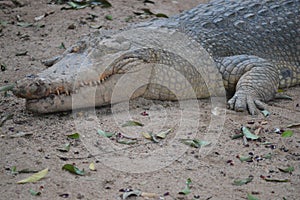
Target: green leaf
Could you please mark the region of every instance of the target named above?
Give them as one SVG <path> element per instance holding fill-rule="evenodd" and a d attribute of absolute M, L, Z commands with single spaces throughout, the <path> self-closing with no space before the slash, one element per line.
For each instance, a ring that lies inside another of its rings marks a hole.
<path fill-rule="evenodd" d="M 66 49 L 66 48 L 63 42 L 62 42 L 58 48 L 61 49 Z"/>
<path fill-rule="evenodd" d="M 171 129 L 167 129 L 166 131 L 162 131 L 156 134 L 156 137 L 163 139 L 165 139 L 168 134 L 173 130 Z"/>
<path fill-rule="evenodd" d="M 181 143 L 182 141 L 183 143 L 192 147 L 197 148 L 203 147 L 211 144 L 211 142 L 203 141 L 195 139 L 181 139 Z"/>
<path fill-rule="evenodd" d="M 190 178 L 188 178 L 186 182 L 186 184 L 185 188 L 181 191 L 180 190 L 179 194 L 186 195 L 187 195 L 191 192 L 190 187 L 190 186 L 192 182 Z"/>
<path fill-rule="evenodd" d="M 202 147 L 207 146 L 211 144 L 211 142 L 199 140 L 193 140 L 199 145 L 197 146 Z"/>
<path fill-rule="evenodd" d="M 29 191 L 31 195 L 36 196 L 40 196 L 41 194 L 41 192 L 38 192 L 32 189 L 29 190 Z"/>
<path fill-rule="evenodd" d="M 110 132 L 106 132 L 100 129 L 99 130 L 98 128 L 97 133 L 101 136 L 109 138 L 115 135 L 114 133 Z"/>
<path fill-rule="evenodd" d="M 69 152 L 71 144 L 70 146 L 70 143 L 68 143 L 64 144 L 65 145 L 61 148 L 59 148 L 56 150 L 63 152 Z"/>
<path fill-rule="evenodd" d="M 18 184 L 22 184 L 32 182 L 36 182 L 43 178 L 44 177 L 48 174 L 48 168 L 45 169 L 36 173 L 32 175 L 27 178 L 17 182 Z"/>
<path fill-rule="evenodd" d="M 234 135 L 230 138 L 235 139 L 242 138 L 244 135 L 245 134 L 236 134 Z"/>
<path fill-rule="evenodd" d="M 122 127 L 133 126 L 144 126 L 142 123 L 135 121 L 130 120 L 128 121 L 122 125 Z"/>
<path fill-rule="evenodd" d="M 266 110 L 262 110 L 261 113 L 266 117 L 270 116 L 270 112 Z"/>
<path fill-rule="evenodd" d="M 13 166 L 11 169 L 11 173 L 13 174 L 17 174 L 18 172 L 16 166 Z"/>
<path fill-rule="evenodd" d="M 251 175 L 247 178 L 245 179 L 238 179 L 234 180 L 233 185 L 239 186 L 244 185 L 252 181 L 254 177 Z"/>
<path fill-rule="evenodd" d="M 113 20 L 113 19 L 112 15 L 107 15 L 104 17 L 108 20 Z"/>
<path fill-rule="evenodd" d="M 87 2 L 81 3 L 77 3 L 70 1 L 66 3 L 73 9 L 82 9 L 90 5 L 87 4 Z"/>
<path fill-rule="evenodd" d="M 22 22 L 18 22 L 17 25 L 18 26 L 25 28 L 32 27 L 33 25 L 33 23 Z"/>
<path fill-rule="evenodd" d="M 75 166 L 71 164 L 65 164 L 62 168 L 62 169 L 70 172 L 71 173 L 78 175 L 85 175 L 85 171 L 84 170 L 80 170 Z"/>
<path fill-rule="evenodd" d="M 283 132 L 281 136 L 284 138 L 290 137 L 293 136 L 293 131 L 291 130 L 287 130 Z"/>
<path fill-rule="evenodd" d="M 239 159 L 241 162 L 245 162 L 252 161 L 253 158 L 250 156 L 243 156 L 239 155 Z"/>
<path fill-rule="evenodd" d="M 292 173 L 294 171 L 294 167 L 291 166 L 289 167 L 282 169 L 284 168 L 278 168 L 281 172 L 288 173 Z"/>
<path fill-rule="evenodd" d="M 259 136 L 252 134 L 248 128 L 246 127 L 242 127 L 242 131 L 244 135 L 247 139 L 250 139 L 255 140 L 259 138 Z"/>
<path fill-rule="evenodd" d="M 73 133 L 75 134 L 67 135 L 68 138 L 73 139 L 79 139 L 80 137 L 79 133 Z"/>
<path fill-rule="evenodd" d="M 247 195 L 247 199 L 250 200 L 259 200 L 259 199 L 248 193 Z"/>

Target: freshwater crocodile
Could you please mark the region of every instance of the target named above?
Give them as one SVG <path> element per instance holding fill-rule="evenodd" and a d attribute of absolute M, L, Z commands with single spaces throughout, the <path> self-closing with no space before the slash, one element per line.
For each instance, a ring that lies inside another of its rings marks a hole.
<path fill-rule="evenodd" d="M 26 99 L 27 109 L 35 112 L 46 113 L 64 111 L 82 107 L 101 106 L 123 100 L 117 98 L 112 102 L 112 97 L 115 87 L 124 74 L 128 74 L 134 83 L 142 73 L 147 79 L 133 94 L 130 98 L 141 97 L 153 99 L 174 100 L 179 99 L 170 89 L 181 94 L 183 98 L 190 98 L 193 92 L 197 98 L 206 98 L 210 96 L 207 85 L 201 76 L 186 59 L 164 49 L 148 47 L 144 47 L 139 43 L 153 42 L 147 32 L 135 31 L 141 28 L 150 30 L 162 30 L 167 33 L 180 32 L 205 49 L 212 58 L 214 63 L 210 68 L 215 68 L 222 78 L 225 89 L 230 98 L 228 102 L 229 108 L 238 111 L 248 110 L 250 114 L 255 114 L 267 104 L 264 103 L 276 98 L 278 88 L 284 88 L 300 84 L 300 0 L 217 0 L 201 5 L 167 19 L 159 19 L 130 26 L 124 30 L 112 31 L 101 31 L 85 37 L 61 55 L 49 60 L 45 63 L 52 66 L 36 76 L 29 76 L 17 82 L 14 91 L 15 95 Z M 193 91 L 185 89 L 188 85 L 181 83 L 177 73 L 170 72 L 171 69 L 178 72 L 188 79 Z M 83 104 L 72 105 L 72 99 L 82 98 Z M 121 33 L 130 30 L 132 35 L 128 38 L 123 37 Z M 220 87 L 211 80 L 210 87 Z M 218 74 L 208 74 L 213 80 Z M 159 68 L 160 65 L 166 65 L 171 68 Z M 92 88 L 95 94 L 88 92 Z M 128 83 L 124 82 L 125 91 Z M 108 58 L 114 61 L 105 62 Z"/>

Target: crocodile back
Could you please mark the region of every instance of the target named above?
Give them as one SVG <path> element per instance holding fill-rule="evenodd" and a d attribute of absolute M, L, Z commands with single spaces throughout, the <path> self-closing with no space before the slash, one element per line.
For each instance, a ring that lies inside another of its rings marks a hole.
<path fill-rule="evenodd" d="M 300 0 L 246 0 L 242 1 L 222 0 L 217 0 L 207 4 L 200 5 L 191 10 L 173 17 L 181 26 L 185 32 L 202 44 L 214 58 L 222 57 L 245 54 L 250 55 L 255 55 L 269 60 L 278 63 L 293 65 L 300 71 Z"/>

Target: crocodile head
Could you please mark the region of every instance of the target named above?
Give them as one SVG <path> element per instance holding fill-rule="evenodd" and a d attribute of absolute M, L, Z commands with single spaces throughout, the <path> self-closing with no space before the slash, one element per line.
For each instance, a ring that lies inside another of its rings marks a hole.
<path fill-rule="evenodd" d="M 132 43 L 127 39 L 117 34 L 109 34 L 105 33 L 97 37 L 91 37 L 80 42 L 68 49 L 54 65 L 47 69 L 36 75 L 31 75 L 21 80 L 17 81 L 13 92 L 17 96 L 26 99 L 26 108 L 31 111 L 41 113 L 49 113 L 53 112 L 66 111 L 79 108 L 100 106 L 112 103 L 112 96 L 114 88 L 120 78 L 127 72 L 133 72 L 128 74 L 127 79 L 135 79 L 142 74 L 146 75 L 151 73 L 143 71 L 141 66 L 142 60 L 136 57 L 134 52 L 136 48 L 140 48 L 136 44 Z M 136 90 L 133 96 L 140 96 L 143 92 L 143 86 L 140 89 Z M 117 101 L 122 101 L 126 95 L 114 99 Z M 124 84 L 127 80 L 122 80 Z"/>

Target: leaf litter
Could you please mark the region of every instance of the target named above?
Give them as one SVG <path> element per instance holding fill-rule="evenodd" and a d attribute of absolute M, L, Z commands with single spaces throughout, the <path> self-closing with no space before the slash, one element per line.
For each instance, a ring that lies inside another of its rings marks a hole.
<path fill-rule="evenodd" d="M 17 182 L 19 184 L 29 183 L 32 182 L 36 182 L 45 177 L 48 173 L 48 168 L 45 169 L 40 171 L 32 175 L 27 178 L 24 179 Z"/>
<path fill-rule="evenodd" d="M 243 135 L 248 139 L 250 139 L 255 140 L 259 138 L 259 136 L 257 135 L 252 134 L 248 128 L 244 126 L 242 128 Z"/>
<path fill-rule="evenodd" d="M 115 135 L 115 133 L 109 132 L 104 131 L 100 129 L 97 130 L 98 135 L 109 138 Z"/>
<path fill-rule="evenodd" d="M 211 144 L 211 142 L 201 140 L 197 139 L 180 139 L 180 140 L 182 143 L 195 148 L 198 148 L 207 146 Z"/>
<path fill-rule="evenodd" d="M 159 143 L 159 140 L 157 139 L 165 139 L 170 132 L 172 132 L 173 129 L 166 129 L 168 130 L 161 131 L 155 134 L 151 132 L 144 132 L 140 133 L 144 136 L 143 137 L 149 140 L 151 140 L 156 143 Z"/>
<path fill-rule="evenodd" d="M 75 133 L 73 134 L 67 135 L 68 138 L 73 139 L 79 139 L 80 138 L 80 134 L 79 133 Z"/>
<path fill-rule="evenodd" d="M 286 168 L 279 168 L 278 167 L 279 171 L 286 173 L 291 173 L 295 170 L 293 166 L 290 166 Z"/>
<path fill-rule="evenodd" d="M 30 189 L 29 192 L 31 195 L 36 196 L 40 196 L 41 194 L 41 192 L 33 190 L 34 189 Z"/>
<path fill-rule="evenodd" d="M 234 180 L 233 185 L 240 186 L 250 183 L 253 179 L 255 177 L 251 175 L 248 175 L 250 176 L 244 179 L 238 179 Z"/>
<path fill-rule="evenodd" d="M 84 169 L 82 170 L 78 169 L 77 167 L 72 164 L 66 164 L 61 168 L 64 170 L 68 171 L 73 174 L 80 175 L 82 176 L 86 174 L 85 173 Z"/>
<path fill-rule="evenodd" d="M 259 199 L 252 195 L 248 193 L 247 195 L 247 199 L 250 200 L 259 200 Z"/>
<path fill-rule="evenodd" d="M 94 162 L 91 162 L 89 165 L 89 169 L 92 171 L 96 171 L 95 165 Z"/>
<path fill-rule="evenodd" d="M 135 126 L 141 126 L 141 127 L 145 125 L 137 121 L 131 120 L 130 120 L 126 122 L 122 125 L 122 127 Z"/>
<path fill-rule="evenodd" d="M 71 144 L 69 143 L 64 144 L 62 147 L 56 149 L 59 151 L 62 152 L 69 152 L 70 150 Z"/>
<path fill-rule="evenodd" d="M 191 193 L 191 185 L 192 181 L 189 177 L 186 181 L 186 185 L 184 189 L 179 192 L 178 194 L 187 195 Z"/>
<path fill-rule="evenodd" d="M 62 7 L 61 10 L 76 9 L 76 10 L 81 9 L 85 9 L 83 8 L 90 7 L 99 6 L 103 8 L 108 8 L 112 6 L 112 5 L 109 1 L 105 0 L 57 0 L 53 3 L 60 4 L 65 4 L 65 3 L 70 7 Z"/>
<path fill-rule="evenodd" d="M 293 136 L 293 131 L 291 130 L 288 130 L 284 131 L 281 135 L 283 138 L 285 138 Z"/>

